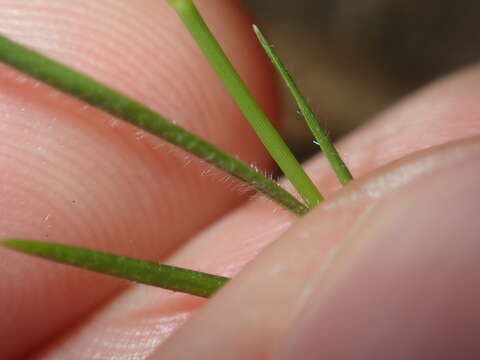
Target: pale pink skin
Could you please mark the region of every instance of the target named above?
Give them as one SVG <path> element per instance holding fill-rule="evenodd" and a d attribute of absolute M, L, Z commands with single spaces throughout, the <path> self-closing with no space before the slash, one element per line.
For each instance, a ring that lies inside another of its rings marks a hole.
<path fill-rule="evenodd" d="M 474 215 L 467 198 L 477 196 L 474 185 L 461 179 L 478 177 L 480 118 L 480 69 L 474 67 L 453 75 L 410 97 L 342 141 L 339 148 L 357 180 L 342 191 L 323 158 L 315 157 L 306 168 L 329 200 L 300 220 L 267 200 L 243 195 L 234 181 L 215 171 L 206 177 L 207 167 L 159 140 L 126 125 L 2 66 L 0 70 L 0 210 L 0 235 L 65 242 L 236 277 L 206 304 L 203 299 L 122 281 L 29 257 L 0 247 L 0 347 L 3 358 L 70 359 L 289 359 L 302 348 L 306 358 L 328 350 L 332 358 L 351 358 L 337 350 L 366 346 L 358 336 L 341 336 L 342 328 L 368 334 L 368 327 L 355 328 L 355 316 L 344 318 L 340 307 L 343 279 L 361 289 L 372 286 L 356 267 L 366 261 L 363 248 L 388 232 L 383 225 L 407 221 L 395 213 L 424 196 L 421 215 L 410 209 L 412 219 L 443 208 L 433 198 L 451 202 L 447 205 L 461 210 L 465 199 L 466 215 Z M 246 161 L 267 169 L 272 163 L 169 6 L 158 0 L 85 2 L 81 0 L 20 1 L 4 0 L 0 2 L 0 32 L 84 71 L 139 100 Z M 250 30 L 250 20 L 237 3 L 225 0 L 198 0 L 199 7 L 264 108 L 275 120 L 277 113 L 272 73 Z M 313 345 L 305 335 L 309 326 L 322 333 L 321 323 L 326 322 L 338 335 Z M 387 327 L 402 349 L 409 348 L 397 331 L 394 314 Z M 445 293 L 437 294 L 436 302 L 451 301 L 450 287 L 445 285 Z M 423 238 L 439 238 L 433 226 Z M 427 344 L 434 330 L 427 328 L 422 338 Z M 453 200 L 442 195 L 460 188 Z M 320 324 L 308 325 L 308 319 L 318 317 Z M 448 262 L 449 250 L 436 262 Z M 415 277 L 385 286 L 397 287 Z M 473 330 L 467 324 L 459 328 L 470 334 Z M 475 319 L 478 308 L 466 308 Z M 344 302 L 363 304 L 352 296 Z M 414 315 L 411 323 L 401 325 L 416 328 Z M 462 235 L 461 227 L 455 233 L 461 243 Z M 424 286 L 408 288 L 421 293 Z M 360 274 L 355 282 L 349 274 Z"/>

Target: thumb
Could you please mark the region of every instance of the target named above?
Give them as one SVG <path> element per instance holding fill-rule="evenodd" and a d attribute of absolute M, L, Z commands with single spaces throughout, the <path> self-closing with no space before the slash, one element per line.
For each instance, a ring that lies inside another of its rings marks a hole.
<path fill-rule="evenodd" d="M 459 164 L 434 172 L 415 185 L 404 188 L 379 205 L 360 223 L 347 246 L 336 262 L 326 279 L 320 281 L 318 291 L 312 295 L 296 325 L 291 330 L 291 342 L 286 349 L 284 358 L 317 359 L 323 355 L 331 359 L 477 359 L 480 355 L 478 336 L 480 328 L 480 268 L 478 257 L 480 246 L 479 237 L 480 231 L 479 212 L 480 175 L 477 153 Z"/>

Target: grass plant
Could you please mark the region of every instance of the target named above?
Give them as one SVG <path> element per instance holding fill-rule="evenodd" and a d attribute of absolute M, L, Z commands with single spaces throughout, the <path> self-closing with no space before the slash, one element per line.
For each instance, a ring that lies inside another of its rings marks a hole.
<path fill-rule="evenodd" d="M 306 203 L 302 203 L 276 183 L 266 177 L 251 166 L 224 152 L 196 135 L 189 132 L 134 100 L 84 74 L 59 63 L 0 35 L 0 61 L 55 88 L 166 140 L 240 179 L 278 204 L 297 215 L 303 215 L 324 199 L 259 106 L 208 28 L 191 0 L 167 0 L 176 10 L 245 116 L 267 149 Z M 195 271 L 68 245 L 31 240 L 11 238 L 0 240 L 0 245 L 29 254 L 91 270 L 167 289 L 204 297 L 209 297 L 227 282 L 228 278 Z M 310 108 L 281 62 L 256 27 L 255 32 L 298 103 L 301 110 L 342 184 L 348 183 L 352 177 L 334 147 L 316 121 Z"/>

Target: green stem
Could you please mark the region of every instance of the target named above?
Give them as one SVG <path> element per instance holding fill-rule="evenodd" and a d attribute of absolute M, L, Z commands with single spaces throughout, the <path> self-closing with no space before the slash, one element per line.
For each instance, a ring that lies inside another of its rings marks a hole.
<path fill-rule="evenodd" d="M 330 163 L 338 179 L 342 185 L 348 184 L 353 178 L 349 170 L 331 141 L 329 139 L 327 135 L 320 126 L 315 116 L 313 111 L 305 98 L 301 93 L 298 87 L 279 57 L 275 52 L 257 26 L 253 25 L 253 28 L 260 42 L 271 61 L 283 79 L 291 93 L 295 99 L 300 110 L 313 134 L 326 157 Z"/>
<path fill-rule="evenodd" d="M 273 181 L 269 179 L 249 165 L 222 151 L 201 138 L 174 124 L 145 106 L 85 75 L 14 42 L 0 35 L 0 61 L 58 89 L 139 127 L 176 145 L 240 179 L 297 215 L 305 214 L 308 210 L 304 205 Z"/>
<path fill-rule="evenodd" d="M 132 258 L 68 245 L 21 239 L 5 239 L 0 241 L 0 245 L 19 251 L 51 260 L 130 280 L 167 289 L 204 297 L 210 297 L 230 279 L 223 277 L 186 269 Z"/>
<path fill-rule="evenodd" d="M 257 103 L 248 88 L 238 74 L 200 15 L 197 9 L 191 0 L 166 0 L 173 6 L 184 23 L 240 109 L 255 131 L 264 145 L 283 172 L 297 190 L 310 208 L 316 206 L 323 198 L 318 190 L 268 119 L 265 113 Z"/>

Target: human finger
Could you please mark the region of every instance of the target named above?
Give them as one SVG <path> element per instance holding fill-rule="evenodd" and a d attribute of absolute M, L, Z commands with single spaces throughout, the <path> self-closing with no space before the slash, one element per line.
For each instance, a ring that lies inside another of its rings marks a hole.
<path fill-rule="evenodd" d="M 222 175 L 214 171 L 210 177 L 201 174 L 210 168 L 189 158 L 186 154 L 149 135 L 36 82 L 5 66 L 1 66 L 0 157 L 1 216 L 0 229 L 2 236 L 17 236 L 69 243 L 156 260 L 163 257 L 203 227 L 235 206 L 244 198 L 232 189 L 233 182 L 222 183 Z M 263 149 L 172 10 L 165 1 L 109 1 L 95 2 L 73 1 L 4 1 L 0 2 L 0 31 L 5 35 L 86 73 L 121 91 L 248 162 L 256 163 L 261 168 L 268 168 L 270 163 Z M 120 288 L 125 283 L 27 257 L 0 248 L 0 310 L 3 315 L 0 330 L 2 356 L 12 358 L 28 351 L 81 317 Z M 266 60 L 260 56 L 245 13 L 234 1 L 198 1 L 209 23 L 266 109 L 274 116 L 274 97 Z"/>
<path fill-rule="evenodd" d="M 436 168 L 454 163 L 478 146 L 476 142 L 468 142 L 445 148 L 436 146 L 480 133 L 478 121 L 474 115 L 478 109 L 474 94 L 480 85 L 479 70 L 474 68 L 444 80 L 413 96 L 379 118 L 375 122 L 346 139 L 340 146 L 356 176 L 364 177 L 332 197 L 331 193 L 336 187 L 333 176 L 326 172 L 328 165 L 319 157 L 308 164 L 309 171 L 331 197 L 315 212 L 320 213 L 311 226 L 317 230 L 304 232 L 304 236 L 320 236 L 326 240 L 319 245 L 316 237 L 301 242 L 298 238 L 289 242 L 283 240 L 269 248 L 244 272 L 251 275 L 242 275 L 232 282 L 230 289 L 238 287 L 238 292 L 230 291 L 228 287 L 215 298 L 190 322 L 172 338 L 177 350 L 194 349 L 198 341 L 208 346 L 212 352 L 242 339 L 253 359 L 259 354 L 265 354 L 264 349 L 278 333 L 272 323 L 287 322 L 289 303 L 286 294 L 292 289 L 281 283 L 272 288 L 262 275 L 282 265 L 282 261 L 298 255 L 297 261 L 291 261 L 303 269 L 302 264 L 313 269 L 330 247 L 345 237 L 359 215 L 370 206 Z M 89 321 L 74 329 L 63 339 L 53 344 L 47 353 L 53 356 L 71 356 L 88 345 L 96 353 L 109 354 L 128 351 L 133 355 L 145 357 L 184 323 L 191 313 L 203 303 L 191 297 L 139 286 L 119 297 Z M 292 219 L 275 210 L 261 199 L 245 205 L 235 213 L 223 219 L 192 241 L 170 260 L 176 264 L 229 276 L 233 275 L 292 225 Z M 414 157 L 373 173 L 376 168 L 420 151 Z M 204 331 L 194 339 L 195 330 L 204 329 L 212 319 L 212 337 Z M 253 326 L 249 315 L 242 316 L 242 311 L 259 313 L 258 322 Z M 285 296 L 272 300 L 269 296 L 285 290 Z M 407 126 L 416 108 L 420 117 Z M 410 141 L 420 133 L 423 141 Z M 278 306 L 282 309 L 274 316 L 269 316 Z M 292 270 L 300 279 L 305 272 Z M 217 311 L 225 317 L 209 317 Z M 302 281 L 292 281 L 290 285 L 297 284 L 300 290 Z M 100 338 L 106 340 L 101 344 L 92 341 Z M 430 106 L 435 116 L 427 113 Z M 379 135 L 393 134 L 386 139 Z M 311 260 L 302 262 L 302 255 Z M 294 290 L 290 298 L 296 299 Z M 264 311 L 268 318 L 260 316 Z M 235 356 L 243 353 L 233 351 Z M 163 354 L 161 345 L 158 354 Z M 256 266 L 261 262 L 265 267 Z"/>

